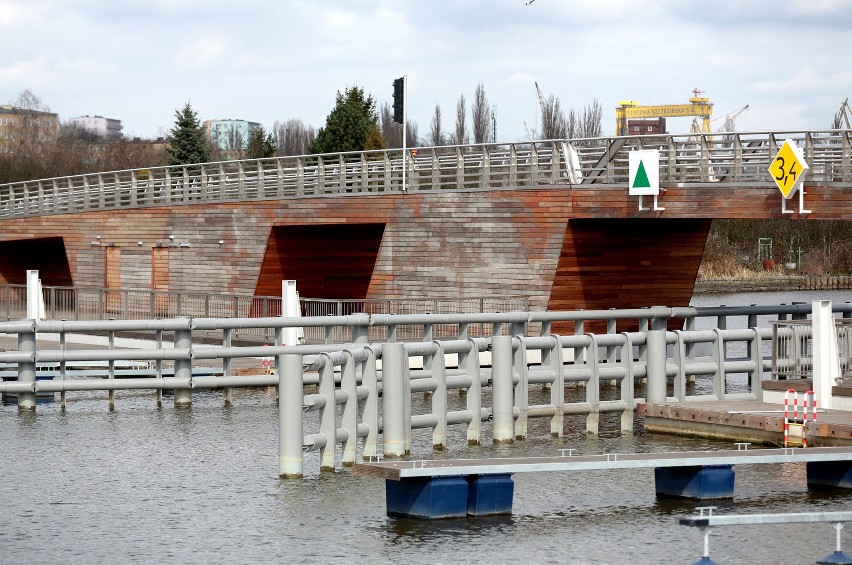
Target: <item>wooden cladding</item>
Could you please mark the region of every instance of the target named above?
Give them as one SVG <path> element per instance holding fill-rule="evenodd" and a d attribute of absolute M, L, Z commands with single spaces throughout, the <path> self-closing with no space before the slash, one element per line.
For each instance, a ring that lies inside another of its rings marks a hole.
<path fill-rule="evenodd" d="M 362 299 L 366 298 L 385 228 L 384 223 L 367 223 L 363 224 L 337 224 L 272 226 L 254 295 L 277 296 L 281 294 L 281 280 L 296 280 L 299 293 L 303 297 L 345 299 Z"/>
<path fill-rule="evenodd" d="M 46 284 L 100 287 L 113 267 L 104 248 L 93 241 L 93 234 L 121 249 L 121 284 L 164 290 L 279 295 L 281 279 L 296 279 L 303 297 L 390 299 L 405 298 L 439 298 L 524 297 L 533 309 L 569 310 L 688 305 L 711 218 L 781 218 L 779 193 L 774 187 L 721 188 L 709 183 L 702 187 L 671 187 L 659 197 L 664 211 L 637 210 L 638 199 L 627 195 L 626 187 L 552 185 L 499 190 L 330 195 L 274 200 L 179 205 L 2 220 L 0 249 L 0 280 L 22 283 L 27 268 L 38 268 Z M 813 214 L 791 217 L 797 221 L 852 217 L 852 191 L 838 186 L 808 186 L 805 204 Z"/>

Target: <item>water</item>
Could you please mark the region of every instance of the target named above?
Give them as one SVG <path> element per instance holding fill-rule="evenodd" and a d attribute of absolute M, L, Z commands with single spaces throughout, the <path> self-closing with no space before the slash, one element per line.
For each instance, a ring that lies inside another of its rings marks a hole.
<path fill-rule="evenodd" d="M 426 522 L 386 517 L 383 481 L 352 476 L 350 470 L 319 474 L 317 453 L 307 454 L 305 480 L 281 481 L 277 476 L 277 408 L 273 390 L 234 391 L 234 405 L 226 409 L 220 393 L 195 392 L 191 409 L 174 409 L 168 397 L 158 410 L 151 392 L 117 392 L 115 412 L 109 411 L 105 392 L 70 394 L 66 412 L 56 403 L 39 404 L 37 413 L 18 413 L 15 405 L 0 405 L 0 472 L 0 563 L 21 563 L 439 563 L 691 563 L 701 556 L 703 540 L 698 530 L 677 525 L 677 520 L 705 503 L 657 500 L 653 492 L 653 470 L 515 475 L 514 514 L 510 517 Z M 413 454 L 417 458 L 529 455 L 555 455 L 559 447 L 576 447 L 580 453 L 637 452 L 731 448 L 729 443 L 642 433 L 639 419 L 635 434 L 620 435 L 617 415 L 603 415 L 600 437 L 586 437 L 583 418 L 566 417 L 566 437 L 551 440 L 546 419 L 530 420 L 529 440 L 508 446 L 491 447 L 488 425 L 482 447 L 467 448 L 462 427 L 451 426 L 447 452 L 431 451 L 431 431 L 413 431 Z M 834 550 L 834 530 L 827 524 L 714 528 L 709 554 L 720 563 L 811 563 Z M 736 470 L 736 492 L 733 501 L 714 502 L 722 511 L 740 513 L 851 510 L 852 494 L 807 492 L 803 465 L 776 466 L 742 466 Z M 696 297 L 702 304 L 773 303 L 817 299 L 832 293 L 796 293 L 765 303 L 763 294 Z M 416 412 L 428 412 L 428 403 L 418 394 L 412 399 Z M 545 402 L 540 392 L 532 391 L 530 402 Z M 458 409 L 462 402 L 453 394 L 450 409 Z M 848 534 L 844 548 L 852 552 Z"/>

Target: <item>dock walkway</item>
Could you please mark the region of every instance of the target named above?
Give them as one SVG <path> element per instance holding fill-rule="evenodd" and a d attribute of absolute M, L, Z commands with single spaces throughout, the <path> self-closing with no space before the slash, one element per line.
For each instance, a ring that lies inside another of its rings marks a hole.
<path fill-rule="evenodd" d="M 612 453 L 596 455 L 575 455 L 567 453 L 556 457 L 533 457 L 370 462 L 355 464 L 353 474 L 395 480 L 423 477 L 439 477 L 467 475 L 510 474 L 533 472 L 559 472 L 651 468 L 760 464 L 849 461 L 852 457 L 852 447 L 802 448 L 716 450 L 655 453 Z"/>
<path fill-rule="evenodd" d="M 700 437 L 776 445 L 783 445 L 784 421 L 784 405 L 748 401 L 709 401 L 705 402 L 684 402 L 646 403 L 637 405 L 637 415 L 644 418 L 644 429 L 649 432 L 679 434 L 687 434 Z M 809 446 L 852 446 L 852 411 L 818 409 L 816 421 L 807 421 L 805 428 Z"/>

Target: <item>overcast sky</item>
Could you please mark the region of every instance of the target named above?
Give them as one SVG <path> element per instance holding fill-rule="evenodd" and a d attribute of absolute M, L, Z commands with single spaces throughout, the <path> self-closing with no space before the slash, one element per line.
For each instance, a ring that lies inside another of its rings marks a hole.
<path fill-rule="evenodd" d="M 620 100 L 633 99 L 643 104 L 685 103 L 697 87 L 714 103 L 714 118 L 751 106 L 737 121 L 737 131 L 828 128 L 844 99 L 852 96 L 852 0 L 536 0 L 527 6 L 528 0 L 289 0 L 0 0 L 0 103 L 12 102 L 28 88 L 63 119 L 94 114 L 122 120 L 126 135 L 148 137 L 166 134 L 173 124 L 175 110 L 189 100 L 201 119 L 232 118 L 252 120 L 270 128 L 274 122 L 297 117 L 319 129 L 334 104 L 336 91 L 355 85 L 362 87 L 380 104 L 392 102 L 392 79 L 405 74 L 409 77 L 409 119 L 417 122 L 421 138 L 427 135 L 436 104 L 441 104 L 445 132 L 454 127 L 456 101 L 463 92 L 469 105 L 480 82 L 495 110 L 498 142 L 527 139 L 526 129 L 540 129 L 535 80 L 545 95 L 556 94 L 564 109 L 581 108 L 596 98 L 604 109 L 603 128 L 606 135 L 614 131 L 614 109 Z M 688 131 L 690 118 L 669 119 L 669 132 Z"/>

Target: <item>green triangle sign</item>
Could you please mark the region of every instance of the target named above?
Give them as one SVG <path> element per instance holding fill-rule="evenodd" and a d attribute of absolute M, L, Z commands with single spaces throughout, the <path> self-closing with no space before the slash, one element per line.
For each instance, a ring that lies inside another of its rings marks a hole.
<path fill-rule="evenodd" d="M 645 169 L 643 161 L 640 160 L 634 180 L 633 188 L 650 188 L 650 184 L 647 173 Z"/>

